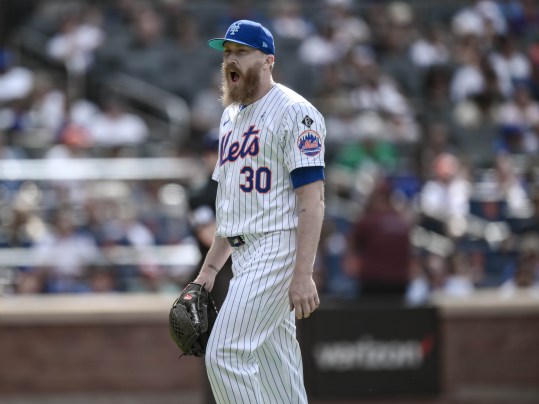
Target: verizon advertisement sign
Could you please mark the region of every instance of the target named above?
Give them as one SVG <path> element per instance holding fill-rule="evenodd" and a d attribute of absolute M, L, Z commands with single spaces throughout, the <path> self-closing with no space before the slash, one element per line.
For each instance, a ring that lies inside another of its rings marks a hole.
<path fill-rule="evenodd" d="M 314 346 L 314 357 L 317 368 L 323 371 L 372 370 L 411 370 L 420 368 L 427 357 L 432 351 L 434 338 L 430 335 L 421 340 L 377 340 L 368 334 L 360 337 L 357 341 L 320 342 Z"/>
<path fill-rule="evenodd" d="M 309 393 L 312 397 L 329 398 L 333 397 L 354 398 L 362 395 L 436 393 L 439 388 L 439 369 L 438 354 L 439 350 L 438 317 L 435 308 L 417 308 L 362 306 L 351 307 L 349 302 L 340 304 L 323 305 L 308 321 L 298 323 L 305 365 L 304 372 Z"/>

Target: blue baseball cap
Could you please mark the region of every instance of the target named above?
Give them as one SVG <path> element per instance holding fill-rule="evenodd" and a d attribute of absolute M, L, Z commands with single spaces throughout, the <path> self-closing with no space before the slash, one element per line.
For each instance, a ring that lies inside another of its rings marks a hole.
<path fill-rule="evenodd" d="M 275 53 L 274 39 L 270 31 L 261 24 L 250 20 L 239 20 L 230 25 L 226 33 L 224 38 L 215 38 L 208 41 L 209 46 L 217 50 L 224 50 L 224 43 L 228 41 L 252 47 L 261 51 L 264 53 L 274 55 Z"/>

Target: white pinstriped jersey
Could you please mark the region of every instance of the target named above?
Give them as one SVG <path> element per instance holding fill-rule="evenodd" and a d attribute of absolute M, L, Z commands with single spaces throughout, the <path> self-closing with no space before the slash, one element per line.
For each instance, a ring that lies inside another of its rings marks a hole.
<path fill-rule="evenodd" d="M 325 122 L 320 112 L 303 97 L 292 90 L 280 84 L 275 84 L 265 96 L 254 103 L 244 107 L 233 104 L 224 110 L 220 125 L 220 156 L 213 174 L 213 179 L 219 182 L 216 202 L 217 236 L 223 237 L 295 229 L 298 223 L 296 198 L 289 173 L 297 168 L 312 166 L 324 166 L 324 142 L 326 134 Z"/>

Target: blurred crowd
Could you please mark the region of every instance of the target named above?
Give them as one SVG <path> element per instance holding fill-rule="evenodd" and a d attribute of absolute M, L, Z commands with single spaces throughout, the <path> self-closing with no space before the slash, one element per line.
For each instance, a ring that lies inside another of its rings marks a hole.
<path fill-rule="evenodd" d="M 251 0 L 189 2 L 185 0 L 25 1 L 13 7 L 12 27 L 4 30 L 0 51 L 0 160 L 48 160 L 61 161 L 84 158 L 160 157 L 197 158 L 210 149 L 207 141 L 220 121 L 220 55 L 206 46 L 207 39 L 222 36 L 229 24 L 241 17 L 260 21 L 274 33 L 276 46 L 275 79 L 302 93 L 323 112 L 327 124 L 326 163 L 327 212 L 315 271 L 322 294 L 351 298 L 382 294 L 420 305 L 436 290 L 462 297 L 479 288 L 498 288 L 505 297 L 523 288 L 537 294 L 539 282 L 539 3 L 534 0 L 393 1 L 293 0 L 266 2 Z M 27 248 L 30 265 L 0 263 L 3 290 L 9 293 L 131 291 L 160 291 L 178 288 L 192 273 L 182 263 L 164 263 L 143 255 L 139 263 L 112 264 L 107 252 L 113 246 L 130 246 L 135 253 L 149 246 L 197 245 L 196 223 L 201 213 L 190 210 L 189 198 L 201 185 L 195 181 L 162 179 L 118 181 L 16 181 L 0 177 L 0 253 L 19 248 Z M 180 140 L 164 137 L 151 112 L 126 93 L 108 91 L 121 74 L 186 101 L 189 111 L 189 127 Z"/>

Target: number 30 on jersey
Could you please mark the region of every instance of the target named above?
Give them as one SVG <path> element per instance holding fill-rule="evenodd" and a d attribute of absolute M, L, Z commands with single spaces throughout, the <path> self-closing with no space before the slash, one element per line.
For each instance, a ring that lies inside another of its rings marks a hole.
<path fill-rule="evenodd" d="M 240 172 L 242 174 L 243 180 L 240 184 L 240 189 L 245 192 L 251 193 L 255 188 L 257 192 L 262 193 L 267 193 L 271 188 L 271 172 L 269 168 L 264 166 L 260 167 L 255 170 L 250 166 L 244 166 Z"/>

